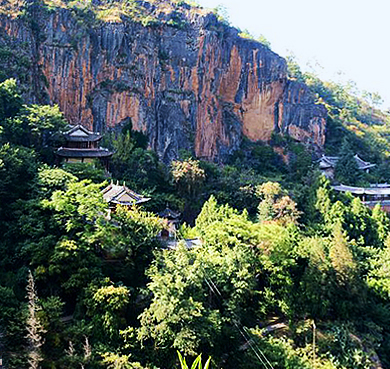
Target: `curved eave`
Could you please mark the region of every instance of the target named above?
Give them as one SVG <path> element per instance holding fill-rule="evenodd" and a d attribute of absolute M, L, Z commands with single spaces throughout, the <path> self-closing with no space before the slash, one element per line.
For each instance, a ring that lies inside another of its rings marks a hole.
<path fill-rule="evenodd" d="M 117 205 L 129 206 L 138 205 L 142 203 L 149 202 L 147 201 L 152 200 L 149 198 L 145 198 L 137 201 L 131 202 L 124 202 L 113 200 L 109 201 L 109 203 Z"/>
<path fill-rule="evenodd" d="M 57 150 L 56 154 L 59 156 L 69 158 L 101 158 L 110 157 L 114 154 L 113 153 L 107 150 L 103 149 L 97 149 L 93 150 L 89 149 L 81 150 L 83 149 L 75 149 L 61 148 Z"/>
<path fill-rule="evenodd" d="M 365 166 L 359 167 L 359 169 L 364 170 L 372 168 L 376 166 L 376 164 L 370 164 Z"/>
<path fill-rule="evenodd" d="M 350 192 L 351 194 L 360 195 L 381 196 L 390 196 L 390 188 L 368 188 L 339 185 L 337 186 L 332 186 L 333 189 L 340 192 Z"/>

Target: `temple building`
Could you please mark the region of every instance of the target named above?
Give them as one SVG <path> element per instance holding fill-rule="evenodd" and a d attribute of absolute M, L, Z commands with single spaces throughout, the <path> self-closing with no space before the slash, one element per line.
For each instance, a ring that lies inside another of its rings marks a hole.
<path fill-rule="evenodd" d="M 160 236 L 162 239 L 175 238 L 176 238 L 177 228 L 178 230 L 178 225 L 180 222 L 180 218 L 181 214 L 172 210 L 167 207 L 166 209 L 159 213 L 158 214 L 160 218 L 166 219 L 167 223 L 167 228 L 162 230 Z"/>
<path fill-rule="evenodd" d="M 105 201 L 108 202 L 110 211 L 114 211 L 117 205 L 128 206 L 132 206 L 141 204 L 146 202 L 150 200 L 150 198 L 145 197 L 129 189 L 125 184 L 121 185 L 117 182 L 116 186 L 112 183 L 102 190 L 102 194 Z"/>
<path fill-rule="evenodd" d="M 357 187 L 341 185 L 333 186 L 333 189 L 339 192 L 350 192 L 354 196 L 360 198 L 365 205 L 372 209 L 375 205 L 380 204 L 382 209 L 388 213 L 390 213 L 390 185 L 386 184 L 373 184 L 367 188 L 361 187 Z"/>
<path fill-rule="evenodd" d="M 332 156 L 328 156 L 322 155 L 322 156 L 318 161 L 320 170 L 325 176 L 327 178 L 333 179 L 334 177 L 334 171 L 338 161 L 339 161 L 340 157 Z M 369 173 L 370 168 L 377 166 L 375 165 L 377 164 L 372 164 L 363 160 L 356 154 L 354 157 L 355 160 L 359 169 L 366 172 L 367 173 Z"/>
<path fill-rule="evenodd" d="M 95 160 L 100 160 L 106 169 L 108 169 L 108 162 L 113 153 L 106 149 L 99 146 L 99 142 L 103 137 L 98 133 L 91 132 L 81 125 L 76 125 L 64 134 L 64 137 L 66 142 L 64 147 L 60 147 L 56 152 L 58 156 L 62 158 L 68 163 L 83 163 L 92 162 Z"/>

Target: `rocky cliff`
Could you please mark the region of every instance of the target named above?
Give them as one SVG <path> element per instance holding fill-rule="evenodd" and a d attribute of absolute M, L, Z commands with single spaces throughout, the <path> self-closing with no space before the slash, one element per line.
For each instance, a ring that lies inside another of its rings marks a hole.
<path fill-rule="evenodd" d="M 0 16 L 0 64 L 7 68 L 18 78 L 30 81 L 33 88 L 25 92 L 31 101 L 51 102 L 58 104 L 71 123 L 79 123 L 102 132 L 118 126 L 131 119 L 134 128 L 148 134 L 151 148 L 155 149 L 163 160 L 167 161 L 176 156 L 180 149 L 193 150 L 198 157 L 221 159 L 240 145 L 243 135 L 252 140 L 269 140 L 273 132 L 286 134 L 318 150 L 324 145 L 326 113 L 324 106 L 316 105 L 307 86 L 287 79 L 286 61 L 260 43 L 239 37 L 238 31 L 218 20 L 215 14 L 188 5 L 184 2 L 151 1 L 132 2 L 131 14 L 122 7 L 108 8 L 97 2 L 81 8 L 64 2 L 17 4 L 11 13 L 6 11 Z M 13 57 L 16 63 L 25 63 L 12 69 L 9 62 Z M 1 50 L 7 50 L 8 56 L 5 61 L 1 56 Z"/>

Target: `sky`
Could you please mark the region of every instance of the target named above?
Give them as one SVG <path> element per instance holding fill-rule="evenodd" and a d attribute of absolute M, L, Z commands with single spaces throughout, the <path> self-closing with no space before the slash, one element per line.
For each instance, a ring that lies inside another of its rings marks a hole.
<path fill-rule="evenodd" d="M 340 82 L 354 81 L 360 91 L 378 92 L 384 100 L 382 108 L 386 109 L 390 107 L 390 0 L 328 0 L 324 1 L 314 0 L 198 0 L 198 4 L 212 9 L 221 4 L 226 10 L 232 25 L 241 29 L 246 29 L 254 36 L 264 35 L 271 44 L 272 50 L 282 56 L 295 55 L 297 61 L 304 71 L 315 71 L 322 79 Z"/>

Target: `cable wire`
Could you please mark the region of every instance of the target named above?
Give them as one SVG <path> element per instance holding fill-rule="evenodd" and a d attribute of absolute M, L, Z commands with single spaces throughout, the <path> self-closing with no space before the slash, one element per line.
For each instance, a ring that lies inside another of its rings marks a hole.
<path fill-rule="evenodd" d="M 259 361 L 266 369 L 274 369 L 271 363 L 263 352 L 257 344 L 257 343 L 253 341 L 250 337 L 250 332 L 242 324 L 236 314 L 232 311 L 231 313 L 234 315 L 233 323 L 246 342 L 252 350 Z M 219 299 L 223 299 L 222 295 L 216 284 L 213 282 L 211 278 L 206 276 L 206 270 L 202 267 L 204 275 L 204 279 L 209 288 L 214 295 Z M 240 327 L 241 324 L 241 329 Z"/>

